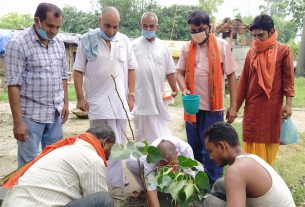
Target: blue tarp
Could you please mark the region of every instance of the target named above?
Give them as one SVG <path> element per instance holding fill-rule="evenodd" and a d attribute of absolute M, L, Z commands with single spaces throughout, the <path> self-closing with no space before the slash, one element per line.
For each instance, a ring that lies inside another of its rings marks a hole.
<path fill-rule="evenodd" d="M 11 38 L 12 36 L 12 31 L 10 30 L 0 30 L 0 55 L 3 55 L 5 53 L 5 49 L 7 44 Z"/>

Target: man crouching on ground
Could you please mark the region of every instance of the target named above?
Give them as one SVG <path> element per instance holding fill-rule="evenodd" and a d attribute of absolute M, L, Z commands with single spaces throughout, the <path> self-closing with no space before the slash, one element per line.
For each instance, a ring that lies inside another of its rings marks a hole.
<path fill-rule="evenodd" d="M 290 191 L 286 184 L 279 174 L 266 162 L 258 156 L 244 152 L 239 143 L 238 135 L 232 126 L 224 122 L 220 122 L 210 126 L 205 133 L 205 144 L 212 160 L 213 160 L 220 166 L 230 165 L 227 170 L 225 177 L 216 181 L 211 192 L 213 193 L 226 195 L 226 202 L 213 196 L 210 196 L 205 199 L 203 205 L 205 207 L 246 207 L 296 207 Z"/>
<path fill-rule="evenodd" d="M 98 206 L 109 207 L 113 206 L 112 200 L 107 187 L 105 175 L 105 171 L 112 146 L 115 142 L 115 135 L 111 128 L 107 125 L 101 125 L 95 128 L 89 128 L 85 134 L 76 135 L 76 136 L 64 139 L 46 147 L 46 148 L 40 155 L 30 162 L 25 165 L 2 186 L 6 188 L 12 188 L 5 197 L 2 207 L 25 206 L 59 206 L 76 207 L 80 206 L 93 207 Z"/>

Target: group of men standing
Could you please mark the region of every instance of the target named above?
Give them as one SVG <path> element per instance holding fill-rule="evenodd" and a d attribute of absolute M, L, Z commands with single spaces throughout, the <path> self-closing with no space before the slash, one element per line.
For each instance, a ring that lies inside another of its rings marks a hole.
<path fill-rule="evenodd" d="M 176 67 L 168 49 L 156 35 L 158 28 L 158 17 L 152 12 L 145 12 L 141 18 L 142 35 L 131 42 L 127 36 L 119 32 L 120 13 L 113 7 L 105 7 L 99 18 L 99 28 L 91 30 L 82 36 L 77 50 L 73 76 L 77 98 L 77 108 L 88 111 L 91 129 L 107 123 L 116 136 L 115 143 L 126 144 L 127 119 L 132 117 L 135 124 L 135 141 L 147 140 L 150 145 L 159 137 L 172 136 L 166 123 L 171 119 L 164 100 L 165 93 L 163 81 L 167 80 L 172 91 L 170 96 L 174 97 L 178 94 L 177 81 L 183 95 L 192 94 L 200 94 L 200 110 L 196 115 L 185 114 L 187 140 L 193 151 L 195 159 L 202 163 L 209 177 L 211 186 L 223 175 L 223 168 L 216 165 L 205 148 L 204 133 L 210 125 L 224 120 L 224 74 L 227 78 L 230 95 L 230 105 L 226 114 L 227 121 L 231 124 L 245 99 L 245 105 L 243 131 L 244 145 L 247 151 L 257 154 L 272 164 L 278 149 L 279 133 L 281 122 L 283 96 L 286 96 L 285 116 L 291 116 L 291 98 L 294 94 L 292 56 L 288 47 L 277 42 L 277 35 L 271 17 L 262 15 L 255 18 L 250 30 L 254 39 L 253 46 L 247 56 L 238 88 L 235 73 L 237 66 L 229 46 L 226 42 L 211 33 L 210 18 L 204 11 L 198 10 L 191 13 L 187 21 L 192 40 L 183 45 L 180 58 Z M 25 30 L 8 44 L 6 54 L 6 81 L 14 124 L 14 135 L 18 142 L 18 165 L 22 166 L 37 156 L 40 141 L 43 148 L 63 138 L 62 125 L 68 118 L 67 77 L 64 45 L 56 36 L 63 21 L 63 17 L 59 8 L 53 4 L 43 3 L 38 6 L 35 14 L 33 26 Z M 113 161 L 110 157 L 106 173 L 107 185 L 115 187 L 123 187 L 126 182 L 124 178 L 122 161 Z M 266 156 L 257 153 L 263 150 Z"/>

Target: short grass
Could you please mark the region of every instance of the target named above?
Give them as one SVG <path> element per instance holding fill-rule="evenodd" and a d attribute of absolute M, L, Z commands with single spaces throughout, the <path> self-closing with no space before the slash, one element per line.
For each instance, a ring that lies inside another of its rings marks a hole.
<path fill-rule="evenodd" d="M 69 101 L 76 101 L 76 95 L 74 87 L 73 83 L 72 85 L 71 83 L 68 87 L 68 93 Z M 0 89 L 0 101 L 6 102 L 7 100 L 8 102 L 8 94 L 6 90 L 2 90 L 2 92 Z"/>

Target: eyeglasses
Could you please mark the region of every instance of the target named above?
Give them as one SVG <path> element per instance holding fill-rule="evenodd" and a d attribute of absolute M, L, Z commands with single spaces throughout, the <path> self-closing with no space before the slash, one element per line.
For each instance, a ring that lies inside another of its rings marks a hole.
<path fill-rule="evenodd" d="M 252 34 L 254 33 L 251 34 L 252 38 L 261 38 L 265 36 L 265 33 L 261 32 L 263 33 Z"/>
<path fill-rule="evenodd" d="M 194 34 L 206 31 L 208 28 L 208 27 L 205 28 L 201 27 L 199 28 L 197 29 L 199 30 L 192 30 L 194 29 L 190 30 L 191 35 L 192 34 Z"/>

